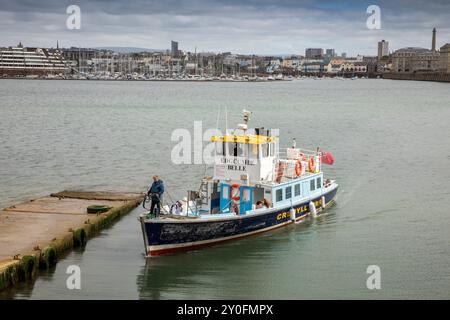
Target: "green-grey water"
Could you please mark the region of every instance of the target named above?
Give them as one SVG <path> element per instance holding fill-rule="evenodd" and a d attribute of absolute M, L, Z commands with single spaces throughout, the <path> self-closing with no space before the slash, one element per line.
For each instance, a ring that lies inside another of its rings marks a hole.
<path fill-rule="evenodd" d="M 0 207 L 64 189 L 144 190 L 153 174 L 160 174 L 173 198 L 183 197 L 187 189 L 196 188 L 205 168 L 201 165 L 175 165 L 170 162 L 171 149 L 177 143 L 171 141 L 172 130 L 179 128 L 193 129 L 194 120 L 202 120 L 204 129 L 216 127 L 218 109 L 227 110 L 229 127 L 241 121 L 241 109 L 253 110 L 252 125 L 280 129 L 281 144 L 286 147 L 295 136 L 298 144 L 307 148 L 319 146 L 335 154 L 336 164 L 324 169 L 327 176 L 338 180 L 340 188 L 336 205 L 323 217 L 258 236 L 193 252 L 151 259 L 145 259 L 140 227 L 136 218 L 142 209 L 138 208 L 88 243 L 83 250 L 70 252 L 49 272 L 41 272 L 36 280 L 0 294 L 1 298 L 60 299 L 260 299 L 366 298 L 371 299 L 450 298 L 450 85 L 443 83 L 381 80 L 338 81 L 313 79 L 289 82 L 243 83 L 44 81 L 0 80 Z M 66 285 L 68 265 L 78 265 L 81 269 L 81 290 L 67 290 Z M 381 290 L 369 290 L 366 286 L 368 265 L 378 265 L 381 270 Z"/>

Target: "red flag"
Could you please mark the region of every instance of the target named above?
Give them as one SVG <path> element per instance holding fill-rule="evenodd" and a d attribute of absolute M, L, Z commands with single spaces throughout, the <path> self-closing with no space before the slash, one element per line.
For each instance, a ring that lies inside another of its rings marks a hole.
<path fill-rule="evenodd" d="M 321 158 L 322 163 L 326 164 L 331 165 L 333 164 L 335 160 L 333 155 L 329 152 L 327 152 L 323 154 Z"/>

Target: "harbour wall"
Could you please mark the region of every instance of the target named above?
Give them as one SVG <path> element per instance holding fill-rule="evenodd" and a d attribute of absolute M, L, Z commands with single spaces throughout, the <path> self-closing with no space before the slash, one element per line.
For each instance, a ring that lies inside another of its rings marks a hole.
<path fill-rule="evenodd" d="M 89 239 L 121 217 L 136 208 L 143 201 L 143 195 L 138 193 L 86 192 L 72 192 L 65 191 L 48 196 L 30 200 L 26 202 L 3 209 L 0 213 L 0 291 L 13 286 L 21 282 L 34 279 L 38 274 L 40 269 L 48 269 L 55 265 L 65 252 L 77 247 L 83 247 Z M 92 205 L 109 206 L 109 211 L 88 214 L 86 208 Z"/>
<path fill-rule="evenodd" d="M 403 80 L 426 81 L 446 82 L 450 82 L 450 73 L 383 73 L 382 76 L 384 79 Z"/>

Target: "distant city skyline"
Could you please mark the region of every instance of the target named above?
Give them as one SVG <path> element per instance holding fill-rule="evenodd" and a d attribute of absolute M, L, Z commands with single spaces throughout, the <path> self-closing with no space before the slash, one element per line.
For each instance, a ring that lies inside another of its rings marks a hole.
<path fill-rule="evenodd" d="M 377 44 L 383 39 L 389 42 L 389 51 L 411 46 L 431 49 L 431 34 L 433 27 L 437 29 L 436 48 L 450 42 L 450 24 L 448 17 L 450 1 L 412 1 L 397 3 L 382 1 L 375 3 L 381 8 L 381 30 L 369 30 L 365 24 L 369 15 L 366 11 L 369 4 L 351 0 L 339 2 L 285 1 L 216 0 L 168 1 L 150 2 L 141 0 L 119 1 L 74 1 L 81 9 L 81 30 L 69 30 L 66 26 L 66 9 L 69 3 L 50 0 L 43 0 L 35 3 L 26 1 L 2 1 L 0 7 L 0 46 L 13 46 L 20 42 L 27 46 L 55 47 L 58 40 L 60 47 L 78 46 L 83 47 L 134 47 L 170 49 L 171 40 L 178 41 L 179 50 L 192 51 L 225 52 L 266 55 L 305 54 L 306 48 L 333 48 L 338 55 L 346 51 L 347 56 L 364 55 L 377 55 Z"/>

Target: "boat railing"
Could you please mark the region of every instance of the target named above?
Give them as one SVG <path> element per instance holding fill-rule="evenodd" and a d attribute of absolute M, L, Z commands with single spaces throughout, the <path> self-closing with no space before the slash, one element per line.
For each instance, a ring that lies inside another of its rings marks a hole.
<path fill-rule="evenodd" d="M 278 152 L 278 158 L 281 159 L 301 159 L 305 157 L 309 158 L 309 157 L 318 155 L 317 154 L 317 152 L 312 150 L 305 149 L 299 148 L 280 148 Z"/>
<path fill-rule="evenodd" d="M 317 152 L 310 150 L 295 148 L 288 148 L 280 150 L 278 161 L 274 168 L 273 176 L 276 183 L 280 183 L 296 179 L 306 174 L 310 173 L 315 173 L 320 172 L 320 158 L 316 157 L 318 156 Z M 315 164 L 315 171 L 311 172 L 309 166 L 309 160 L 314 156 Z"/>

